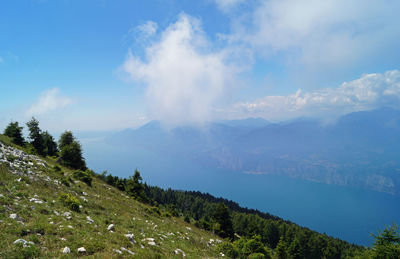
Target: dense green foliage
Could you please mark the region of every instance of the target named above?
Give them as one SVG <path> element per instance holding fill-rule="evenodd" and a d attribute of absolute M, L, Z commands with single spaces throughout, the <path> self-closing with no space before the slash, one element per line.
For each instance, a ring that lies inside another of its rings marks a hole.
<path fill-rule="evenodd" d="M 74 137 L 70 131 L 65 131 L 61 136 L 59 141 L 60 153 L 61 163 L 66 166 L 76 169 L 86 170 L 86 164 L 82 154 L 82 149 L 80 144 Z"/>
<path fill-rule="evenodd" d="M 373 235 L 375 239 L 372 250 L 370 254 L 372 258 L 398 259 L 400 259 L 400 234 L 399 229 L 397 224 L 393 224 L 393 226 L 388 226 L 382 231 L 378 231 L 378 235 Z"/>
<path fill-rule="evenodd" d="M 73 177 L 76 179 L 86 183 L 89 186 L 93 185 L 92 184 L 92 174 L 93 174 L 91 170 L 81 171 L 83 170 L 77 170 L 73 172 Z"/>
<path fill-rule="evenodd" d="M 79 212 L 80 210 L 79 204 L 80 205 L 79 201 L 76 197 L 69 193 L 63 193 L 59 195 L 59 199 L 64 205 L 65 206 L 74 211 Z"/>
<path fill-rule="evenodd" d="M 5 129 L 3 134 L 11 138 L 11 140 L 14 144 L 22 146 L 25 144 L 25 141 L 23 137 L 22 131 L 23 127 L 21 126 L 19 126 L 18 122 L 11 122 Z"/>
<path fill-rule="evenodd" d="M 32 119 L 25 124 L 27 125 L 29 132 L 29 139 L 31 140 L 30 143 L 36 152 L 40 155 L 45 155 L 45 149 L 43 137 L 41 133 L 41 129 L 39 127 L 39 121 L 33 117 L 32 118 Z"/>
<path fill-rule="evenodd" d="M 53 137 L 48 131 L 45 131 L 41 134 L 42 136 L 44 147 L 44 154 L 48 155 L 49 156 L 57 156 L 58 152 L 58 147 Z"/>

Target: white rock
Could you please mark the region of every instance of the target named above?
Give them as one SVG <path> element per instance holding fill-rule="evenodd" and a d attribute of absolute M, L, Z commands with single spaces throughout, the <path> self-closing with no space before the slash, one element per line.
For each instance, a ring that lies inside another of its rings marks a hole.
<path fill-rule="evenodd" d="M 123 247 L 119 248 L 123 251 L 124 251 L 132 255 L 135 255 L 135 253 Z"/>
<path fill-rule="evenodd" d="M 113 250 L 115 253 L 122 254 L 122 251 L 121 251 L 117 249 L 113 249 Z"/>
<path fill-rule="evenodd" d="M 151 241 L 147 243 L 149 244 L 147 245 L 156 246 L 156 243 L 152 241 Z"/>
<path fill-rule="evenodd" d="M 69 247 L 65 247 L 62 252 L 64 254 L 69 254 L 71 251 Z"/>
<path fill-rule="evenodd" d="M 86 253 L 86 249 L 83 247 L 79 247 L 81 248 L 78 248 L 77 252 L 78 250 L 78 253 Z"/>
<path fill-rule="evenodd" d="M 91 216 L 87 216 L 86 218 L 89 224 L 94 223 L 94 220 L 89 217 Z"/>
<path fill-rule="evenodd" d="M 136 243 L 134 239 L 134 234 L 125 234 L 125 238 L 126 237 L 131 241 L 129 242 Z"/>
<path fill-rule="evenodd" d="M 12 215 L 11 213 L 9 217 L 14 220 L 19 220 L 19 218 L 17 214 L 13 213 Z"/>
<path fill-rule="evenodd" d="M 179 255 L 177 254 L 181 254 L 184 258 L 186 256 L 185 252 L 180 249 L 175 249 L 174 253 L 175 251 L 175 254 Z"/>
<path fill-rule="evenodd" d="M 13 244 L 17 244 L 22 243 L 23 245 L 23 247 L 28 247 L 26 246 L 34 245 L 34 242 L 30 241 L 27 241 L 23 239 L 18 239 L 14 241 Z"/>
<path fill-rule="evenodd" d="M 87 196 L 89 195 L 85 192 L 83 192 L 81 193 L 85 196 Z"/>
<path fill-rule="evenodd" d="M 107 228 L 108 231 L 113 231 L 114 229 L 114 224 L 110 224 Z"/>

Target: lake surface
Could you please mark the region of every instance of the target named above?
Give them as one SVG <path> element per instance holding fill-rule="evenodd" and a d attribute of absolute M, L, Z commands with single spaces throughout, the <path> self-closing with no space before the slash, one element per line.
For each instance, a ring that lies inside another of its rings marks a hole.
<path fill-rule="evenodd" d="M 252 175 L 215 168 L 208 168 L 177 157 L 163 157 L 146 150 L 137 150 L 110 146 L 99 141 L 83 141 L 84 155 L 89 167 L 100 173 L 105 170 L 114 175 L 125 177 L 131 176 L 136 168 L 140 171 L 143 178 L 148 184 L 168 188 L 208 192 L 213 195 L 223 197 L 238 202 L 241 206 L 258 209 L 275 215 L 311 229 L 361 245 L 370 245 L 373 240 L 370 234 L 394 222 L 400 223 L 400 197 L 382 193 L 352 188 L 317 183 L 285 177 L 268 175 Z"/>

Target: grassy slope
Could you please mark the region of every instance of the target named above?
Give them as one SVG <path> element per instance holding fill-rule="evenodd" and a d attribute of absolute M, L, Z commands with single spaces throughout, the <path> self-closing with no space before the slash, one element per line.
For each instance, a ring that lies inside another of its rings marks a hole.
<path fill-rule="evenodd" d="M 214 245 L 208 246 L 207 242 L 211 239 L 218 239 L 218 237 L 208 232 L 198 229 L 178 218 L 162 216 L 154 212 L 152 208 L 130 198 L 120 191 L 94 178 L 92 188 L 81 182 L 73 181 L 69 187 L 55 181 L 63 177 L 60 173 L 53 170 L 55 162 L 50 159 L 46 159 L 47 168 L 34 163 L 36 168 L 31 170 L 37 174 L 30 178 L 28 174 L 18 176 L 10 173 L 8 166 L 0 165 L 0 258 L 22 258 L 26 256 L 38 255 L 45 258 L 61 257 L 66 258 L 74 258 L 78 256 L 77 248 L 84 246 L 87 252 L 85 256 L 96 258 L 126 258 L 130 256 L 134 258 L 180 258 L 182 255 L 175 255 L 174 251 L 179 248 L 185 252 L 187 258 L 215 258 L 219 256 Z M 62 193 L 70 193 L 77 197 L 82 205 L 81 212 L 74 212 L 65 207 L 57 198 Z M 20 245 L 12 244 L 15 240 L 20 238 L 35 242 L 34 246 L 24 248 Z M 121 249 L 121 247 L 128 249 L 136 254 L 132 256 L 125 252 L 120 256 L 114 249 Z M 9 217 L 13 213 L 17 213 L 24 223 L 20 223 Z M 134 234 L 135 244 L 131 243 L 124 235 L 130 233 Z M 154 238 L 156 246 L 149 245 L 143 238 Z M 67 245 L 71 250 L 71 254 L 63 255 L 61 251 Z M 66 168 L 62 168 L 66 179 L 73 173 Z M 0 142 L 10 145 L 9 139 L 0 135 Z M 34 197 L 45 202 L 39 205 L 29 200 Z M 114 232 L 107 231 L 107 226 L 112 223 L 116 226 Z M 70 211 L 72 219 L 68 220 L 62 213 Z M 91 224 L 87 223 L 87 216 L 95 221 Z M 82 194 L 87 192 L 87 197 Z"/>

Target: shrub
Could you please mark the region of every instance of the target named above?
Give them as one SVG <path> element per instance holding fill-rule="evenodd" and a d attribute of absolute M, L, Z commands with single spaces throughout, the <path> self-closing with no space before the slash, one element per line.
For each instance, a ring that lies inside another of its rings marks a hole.
<path fill-rule="evenodd" d="M 76 179 L 86 183 L 89 186 L 91 186 L 92 180 L 92 176 L 91 171 L 88 170 L 84 171 L 80 170 L 76 170 L 75 172 L 74 170 L 73 177 Z"/>
<path fill-rule="evenodd" d="M 229 258 L 237 258 L 239 255 L 238 249 L 231 243 L 223 243 L 218 247 L 218 251 L 224 254 Z"/>
<path fill-rule="evenodd" d="M 76 197 L 69 193 L 63 193 L 59 195 L 59 199 L 63 204 L 65 206 L 71 209 L 71 210 L 79 212 L 80 210 L 79 206 L 80 206 L 79 200 Z"/>

